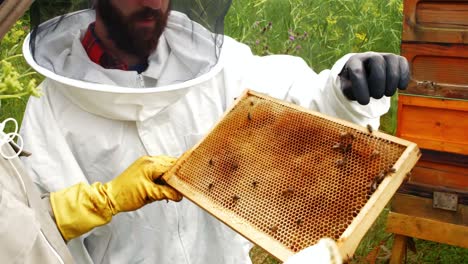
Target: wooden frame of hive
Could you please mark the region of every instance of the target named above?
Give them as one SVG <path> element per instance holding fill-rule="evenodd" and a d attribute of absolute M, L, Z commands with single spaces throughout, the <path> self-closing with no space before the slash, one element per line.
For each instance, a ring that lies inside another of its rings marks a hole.
<path fill-rule="evenodd" d="M 350 258 L 365 234 L 419 159 L 420 153 L 416 144 L 376 131 L 334 118 L 276 99 L 252 91 L 246 90 L 236 101 L 207 135 L 191 149 L 184 153 L 170 171 L 164 175 L 164 180 L 190 200 L 251 241 L 283 261 L 295 253 L 317 242 L 320 237 L 328 236 L 335 240 L 344 259 Z M 392 152 L 393 158 L 386 158 L 383 154 L 375 155 L 381 152 Z M 278 158 L 286 160 L 285 164 L 277 164 Z M 283 138 L 287 141 L 276 142 L 274 138 Z M 297 125 L 297 129 L 289 128 L 291 123 Z M 291 154 L 290 148 L 301 154 Z M 257 133 L 261 136 L 249 141 Z M 377 171 L 382 177 L 374 177 Z M 280 127 L 282 122 L 289 126 Z M 325 214 L 330 214 L 324 218 L 319 217 Z M 344 203 L 338 199 L 348 199 Z M 354 174 L 351 169 L 359 171 Z"/>

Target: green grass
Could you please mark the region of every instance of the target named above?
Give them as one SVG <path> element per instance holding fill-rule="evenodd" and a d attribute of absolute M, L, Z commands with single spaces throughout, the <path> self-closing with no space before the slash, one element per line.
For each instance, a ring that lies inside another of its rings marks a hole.
<path fill-rule="evenodd" d="M 402 15 L 402 0 L 239 0 L 235 0 L 226 20 L 225 30 L 227 34 L 251 46 L 252 50 L 259 55 L 276 54 L 280 53 L 300 56 L 317 72 L 331 67 L 336 60 L 350 52 L 374 51 L 399 53 Z M 421 240 L 416 240 L 417 253 L 409 252 L 407 263 L 468 263 L 468 250 Z M 354 263 L 367 263 L 366 258 L 370 252 L 386 240 L 380 253 L 378 263 L 386 263 L 386 249 L 391 249 L 392 239 L 384 230 L 388 209 L 385 209 L 364 238 L 356 252 Z M 0 54 L 1 59 L 20 53 L 21 41 L 27 30 L 27 18 L 23 18 L 1 43 Z M 0 120 L 10 117 L 14 117 L 21 122 L 27 98 L 2 100 L 0 111 Z M 382 118 L 381 129 L 391 134 L 395 133 L 396 111 L 396 97 L 393 97 L 391 111 Z M 272 257 L 255 246 L 251 253 L 254 264 L 266 263 L 279 263 Z M 12 60 L 19 73 L 28 74 L 30 70 L 21 57 Z M 35 78 L 40 82 L 41 76 L 29 75 L 24 79 Z"/>
<path fill-rule="evenodd" d="M 332 67 L 335 61 L 348 53 L 370 51 L 399 53 L 402 22 L 402 0 L 392 0 L 388 1 L 378 0 L 242 0 L 235 0 L 226 20 L 225 32 L 229 35 L 251 46 L 253 52 L 259 55 L 276 54 L 288 54 L 300 56 L 317 72 Z M 392 107 L 388 114 L 382 118 L 381 130 L 391 134 L 395 134 L 397 97 L 392 100 Z"/>

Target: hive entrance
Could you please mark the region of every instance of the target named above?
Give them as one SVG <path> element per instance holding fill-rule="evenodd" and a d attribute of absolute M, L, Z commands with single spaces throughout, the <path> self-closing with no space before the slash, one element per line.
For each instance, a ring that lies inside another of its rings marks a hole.
<path fill-rule="evenodd" d="M 254 242 L 270 251 L 277 247 L 283 248 L 291 254 L 314 244 L 322 237 L 329 237 L 338 240 L 361 211 L 375 190 L 376 176 L 383 174 L 381 182 L 384 176 L 391 177 L 395 172 L 392 168 L 407 147 L 377 136 L 363 129 L 358 129 L 325 117 L 248 91 L 232 108 L 202 142 L 184 155 L 170 173 L 169 183 L 189 198 Z M 275 252 L 270 252 L 281 259 Z"/>

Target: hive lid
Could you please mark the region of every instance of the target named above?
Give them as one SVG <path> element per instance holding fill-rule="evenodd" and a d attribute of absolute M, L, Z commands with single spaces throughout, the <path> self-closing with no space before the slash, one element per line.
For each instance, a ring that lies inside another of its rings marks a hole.
<path fill-rule="evenodd" d="M 283 261 L 296 252 L 314 244 L 323 236 L 335 239 L 344 258 L 352 256 L 360 241 L 415 164 L 420 155 L 416 144 L 319 113 L 251 91 L 247 90 L 233 105 L 207 136 L 179 159 L 176 164 L 164 177 L 166 182 L 199 206 L 274 256 Z"/>

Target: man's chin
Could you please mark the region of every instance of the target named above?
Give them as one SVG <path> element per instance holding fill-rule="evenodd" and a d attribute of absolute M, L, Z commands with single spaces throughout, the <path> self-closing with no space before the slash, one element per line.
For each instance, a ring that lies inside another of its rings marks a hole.
<path fill-rule="evenodd" d="M 143 41 L 148 41 L 152 40 L 157 33 L 155 29 L 155 25 L 154 24 L 150 25 L 142 25 L 134 24 L 129 31 L 127 31 L 128 36 L 131 37 L 138 39 L 145 40 Z"/>
<path fill-rule="evenodd" d="M 135 43 L 135 45 L 133 49 L 126 52 L 136 55 L 140 57 L 146 57 L 148 56 L 156 50 L 157 42 L 155 44 L 154 40 L 150 39 L 148 40 L 144 40 L 139 43 Z"/>

